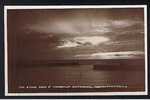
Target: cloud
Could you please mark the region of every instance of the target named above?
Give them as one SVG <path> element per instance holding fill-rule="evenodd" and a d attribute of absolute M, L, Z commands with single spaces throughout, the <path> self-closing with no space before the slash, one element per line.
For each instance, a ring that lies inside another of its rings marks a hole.
<path fill-rule="evenodd" d="M 21 47 L 17 47 L 16 51 L 19 48 L 21 48 L 20 53 L 24 50 L 24 57 L 28 54 L 32 56 L 33 58 L 37 58 L 42 59 L 41 56 L 45 59 L 64 57 L 71 57 L 77 54 L 90 53 L 107 52 L 130 51 L 140 50 L 143 51 L 143 45 L 144 47 L 143 38 L 144 34 L 143 9 L 137 11 L 136 9 L 81 9 L 71 9 L 73 10 L 66 9 L 56 10 L 18 10 L 14 12 L 13 11 L 8 13 L 8 25 L 9 31 L 9 35 L 14 37 L 12 41 L 16 41 L 23 44 Z M 16 36 L 20 36 L 16 40 Z M 17 54 L 20 55 L 22 54 Z"/>
<path fill-rule="evenodd" d="M 145 52 L 139 51 L 125 51 L 121 52 L 100 52 L 96 53 L 88 54 L 75 55 L 75 58 L 86 59 L 84 58 L 89 59 L 124 59 L 135 58 L 139 58 L 143 57 L 144 53 Z"/>
<path fill-rule="evenodd" d="M 101 36 L 85 36 L 81 37 L 75 37 L 67 39 L 62 40 L 63 43 L 60 45 L 56 47 L 59 48 L 66 48 L 75 47 L 82 46 L 80 47 L 85 46 L 95 46 L 105 42 L 109 41 L 109 38 Z"/>
<path fill-rule="evenodd" d="M 33 31 L 38 31 L 42 33 L 58 34 L 62 34 L 67 35 L 67 34 L 72 35 L 94 35 L 94 34 L 98 35 L 102 35 L 106 33 L 113 32 L 115 33 L 116 32 L 119 30 L 126 31 L 128 31 L 128 28 L 133 26 L 136 25 L 140 25 L 144 24 L 140 21 L 133 20 L 129 19 L 117 20 L 110 20 L 112 19 L 104 20 L 96 19 L 96 18 L 91 21 L 88 19 L 81 20 L 80 18 L 72 18 L 68 19 L 63 19 L 51 21 L 43 22 L 36 24 L 32 24 L 27 28 Z"/>

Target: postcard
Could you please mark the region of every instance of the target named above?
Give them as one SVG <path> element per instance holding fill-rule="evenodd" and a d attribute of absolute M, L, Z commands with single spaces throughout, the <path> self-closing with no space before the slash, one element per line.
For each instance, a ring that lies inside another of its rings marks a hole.
<path fill-rule="evenodd" d="M 147 19 L 147 5 L 82 5 L 75 6 L 71 5 L 66 6 L 5 6 L 4 13 L 5 47 L 5 95 L 8 96 L 92 96 L 115 95 L 147 95 Z"/>

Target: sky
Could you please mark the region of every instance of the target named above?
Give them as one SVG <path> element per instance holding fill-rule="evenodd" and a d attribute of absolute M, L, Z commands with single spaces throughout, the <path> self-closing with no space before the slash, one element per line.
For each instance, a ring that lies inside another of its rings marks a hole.
<path fill-rule="evenodd" d="M 15 57 L 22 60 L 27 59 L 35 59 L 39 60 L 50 59 L 87 59 L 85 58 L 94 59 L 108 59 L 119 58 L 132 58 L 143 55 L 144 51 L 144 9 L 140 8 L 112 8 L 114 9 L 108 8 L 98 9 L 51 9 L 39 10 L 41 9 L 35 10 L 8 10 L 8 35 L 9 51 L 12 57 Z"/>

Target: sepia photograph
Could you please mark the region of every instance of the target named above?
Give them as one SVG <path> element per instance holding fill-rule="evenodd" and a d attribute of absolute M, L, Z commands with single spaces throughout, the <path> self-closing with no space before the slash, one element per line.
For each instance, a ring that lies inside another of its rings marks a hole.
<path fill-rule="evenodd" d="M 113 6 L 109 5 L 105 6 L 98 5 L 96 6 L 5 6 L 4 12 L 5 36 L 5 96 L 32 96 L 36 95 L 51 96 L 71 96 L 100 95 L 147 95 L 147 23 L 147 13 L 145 5 L 120 5 Z"/>

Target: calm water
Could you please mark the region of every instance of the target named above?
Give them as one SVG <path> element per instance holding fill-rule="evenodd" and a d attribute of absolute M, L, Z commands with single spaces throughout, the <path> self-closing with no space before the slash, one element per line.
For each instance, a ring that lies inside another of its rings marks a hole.
<path fill-rule="evenodd" d="M 143 90 L 144 86 L 144 72 L 140 70 L 95 70 L 92 65 L 73 65 L 71 66 L 47 66 L 31 67 L 27 67 L 19 68 L 16 74 L 16 78 L 15 76 L 17 86 L 32 85 L 53 85 L 51 86 L 59 85 L 63 85 L 68 86 L 73 85 L 78 86 L 82 85 L 86 85 L 90 86 L 95 85 L 99 86 L 104 85 L 115 85 L 113 84 L 122 85 L 127 85 L 128 87 L 129 88 L 124 90 Z M 104 67 L 103 65 L 102 67 Z M 111 92 L 111 89 L 110 90 Z"/>

